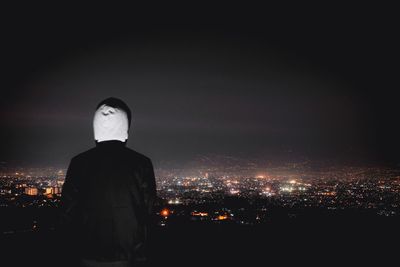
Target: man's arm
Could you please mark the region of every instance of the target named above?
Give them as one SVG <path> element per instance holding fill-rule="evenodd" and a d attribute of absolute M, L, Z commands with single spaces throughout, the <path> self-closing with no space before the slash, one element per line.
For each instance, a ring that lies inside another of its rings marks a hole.
<path fill-rule="evenodd" d="M 65 266 L 70 265 L 74 265 L 76 258 L 78 249 L 77 247 L 76 238 L 75 238 L 77 234 L 74 227 L 75 218 L 77 211 L 78 198 L 79 192 L 77 184 L 79 177 L 79 170 L 76 159 L 74 157 L 70 162 L 62 189 L 61 197 L 58 214 L 58 225 L 57 230 L 60 235 L 60 245 L 62 251 L 68 251 L 68 257 L 65 257 L 65 255 L 60 255 L 60 256 L 65 264 Z"/>
<path fill-rule="evenodd" d="M 149 231 L 153 224 L 153 209 L 154 203 L 156 199 L 156 184 L 153 166 L 151 160 L 147 158 L 146 164 L 143 170 L 143 178 L 141 186 L 143 196 L 144 204 L 143 210 L 145 214 L 144 223 L 144 232 L 143 241 L 139 245 L 135 247 L 134 252 L 135 257 L 134 261 L 136 265 L 141 266 L 147 261 L 147 253 L 148 255 L 147 246 L 148 240 L 151 230 Z"/>
<path fill-rule="evenodd" d="M 70 162 L 62 189 L 62 193 L 61 197 L 59 210 L 60 218 L 60 226 L 64 231 L 69 230 L 72 226 L 75 214 L 76 214 L 76 209 L 78 201 L 78 196 L 79 192 L 77 184 L 78 174 L 78 169 L 75 157 Z"/>
<path fill-rule="evenodd" d="M 145 176 L 143 180 L 144 182 L 142 186 L 143 190 L 144 200 L 147 219 L 152 216 L 154 203 L 156 199 L 156 184 L 154 172 L 153 165 L 150 159 L 149 158 L 144 172 Z"/>

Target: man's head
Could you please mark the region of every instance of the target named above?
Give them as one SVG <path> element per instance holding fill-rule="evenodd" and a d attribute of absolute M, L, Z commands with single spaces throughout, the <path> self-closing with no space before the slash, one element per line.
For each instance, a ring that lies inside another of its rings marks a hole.
<path fill-rule="evenodd" d="M 107 141 L 112 140 L 117 140 L 125 142 L 128 138 L 128 132 L 130 127 L 131 121 L 131 112 L 128 106 L 121 100 L 117 98 L 111 97 L 102 101 L 97 105 L 93 121 L 94 137 L 97 142 Z"/>

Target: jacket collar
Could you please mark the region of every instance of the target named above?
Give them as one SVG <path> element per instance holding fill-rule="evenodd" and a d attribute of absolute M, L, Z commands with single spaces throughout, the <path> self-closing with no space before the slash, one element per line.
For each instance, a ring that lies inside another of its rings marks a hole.
<path fill-rule="evenodd" d="M 100 141 L 102 142 L 95 141 L 96 147 L 113 147 L 126 146 L 126 142 L 123 142 L 119 140 L 109 140 L 105 141 Z"/>

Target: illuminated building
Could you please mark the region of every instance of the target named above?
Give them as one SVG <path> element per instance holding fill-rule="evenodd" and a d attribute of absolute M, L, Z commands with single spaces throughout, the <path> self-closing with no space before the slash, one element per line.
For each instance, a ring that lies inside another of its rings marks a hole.
<path fill-rule="evenodd" d="M 192 216 L 207 217 L 208 215 L 208 213 L 206 212 L 199 212 L 195 211 L 191 213 Z"/>
<path fill-rule="evenodd" d="M 61 194 L 61 187 L 55 186 L 57 187 L 52 187 L 53 193 L 54 194 Z"/>
<path fill-rule="evenodd" d="M 45 192 L 44 193 L 45 195 L 52 194 L 53 194 L 53 188 L 49 187 L 47 188 L 45 188 Z"/>
<path fill-rule="evenodd" d="M 34 196 L 38 195 L 38 189 L 33 187 L 29 187 L 25 188 L 25 194 L 29 195 Z"/>

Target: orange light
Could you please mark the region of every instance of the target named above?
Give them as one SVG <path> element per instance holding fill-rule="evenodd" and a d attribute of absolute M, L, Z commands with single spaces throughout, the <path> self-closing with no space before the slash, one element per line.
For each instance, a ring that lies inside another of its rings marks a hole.
<path fill-rule="evenodd" d="M 168 217 L 170 213 L 170 211 L 168 209 L 164 208 L 165 209 L 161 210 L 160 214 L 165 217 Z"/>
<path fill-rule="evenodd" d="M 228 216 L 226 215 L 219 215 L 217 218 L 217 220 L 224 220 L 228 219 Z"/>
<path fill-rule="evenodd" d="M 204 217 L 208 216 L 208 213 L 206 212 L 192 212 L 191 215 L 193 216 L 197 216 Z"/>

